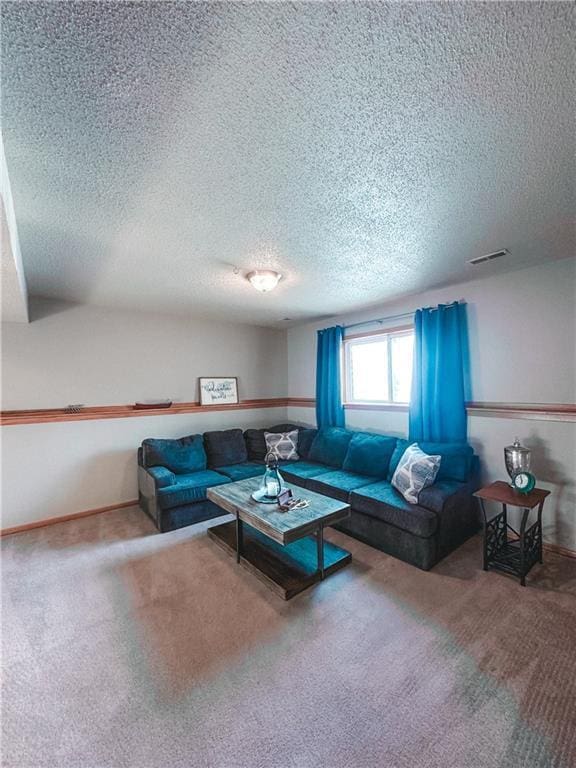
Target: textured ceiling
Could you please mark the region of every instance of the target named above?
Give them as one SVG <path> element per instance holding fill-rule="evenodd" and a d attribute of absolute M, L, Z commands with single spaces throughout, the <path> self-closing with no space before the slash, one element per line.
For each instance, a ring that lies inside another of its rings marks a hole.
<path fill-rule="evenodd" d="M 569 3 L 364 3 L 2 2 L 2 70 L 4 134 L 29 293 L 103 305 L 223 315 L 235 320 L 266 324 L 338 313 L 427 288 L 573 255 L 573 5 Z M 246 270 L 275 267 L 286 276 L 274 294 L 258 295 L 243 278 Z M 466 260 L 501 247 L 510 248 L 512 256 L 482 267 L 468 267 Z"/>

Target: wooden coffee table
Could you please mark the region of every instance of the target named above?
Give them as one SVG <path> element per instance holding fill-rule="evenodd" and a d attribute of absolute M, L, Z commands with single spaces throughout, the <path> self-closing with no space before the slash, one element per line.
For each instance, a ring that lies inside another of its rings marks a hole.
<path fill-rule="evenodd" d="M 236 516 L 235 520 L 208 529 L 208 536 L 227 552 L 236 556 L 236 560 L 282 597 L 287 600 L 348 564 L 352 560 L 349 552 L 324 540 L 324 526 L 343 520 L 351 514 L 349 504 L 291 485 L 295 498 L 308 500 L 311 504 L 306 508 L 284 512 L 275 504 L 264 504 L 253 501 L 251 494 L 260 487 L 261 478 L 257 477 L 215 487 L 208 488 L 208 498 L 223 509 Z"/>

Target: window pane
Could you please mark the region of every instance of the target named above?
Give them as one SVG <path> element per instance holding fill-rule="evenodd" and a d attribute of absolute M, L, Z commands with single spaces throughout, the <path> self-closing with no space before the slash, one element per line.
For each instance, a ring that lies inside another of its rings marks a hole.
<path fill-rule="evenodd" d="M 408 403 L 410 400 L 412 376 L 414 335 L 411 333 L 390 337 L 391 360 L 392 370 L 392 398 L 394 402 L 399 402 Z"/>
<path fill-rule="evenodd" d="M 349 378 L 352 401 L 385 401 L 389 400 L 387 361 L 387 341 L 386 338 L 375 341 L 349 344 Z"/>

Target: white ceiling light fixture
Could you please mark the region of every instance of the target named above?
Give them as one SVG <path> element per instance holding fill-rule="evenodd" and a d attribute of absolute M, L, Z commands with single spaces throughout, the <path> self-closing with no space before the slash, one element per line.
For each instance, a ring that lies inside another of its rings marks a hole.
<path fill-rule="evenodd" d="M 263 293 L 271 291 L 275 288 L 282 277 L 280 273 L 270 270 L 254 270 L 247 275 L 247 278 L 255 289 Z"/>

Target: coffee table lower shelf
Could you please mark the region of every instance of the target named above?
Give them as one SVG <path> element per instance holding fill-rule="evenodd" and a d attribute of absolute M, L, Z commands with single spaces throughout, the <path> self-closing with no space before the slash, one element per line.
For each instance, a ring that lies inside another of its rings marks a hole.
<path fill-rule="evenodd" d="M 278 595 L 287 600 L 322 580 L 317 565 L 317 543 L 315 537 L 308 536 L 283 546 L 245 523 L 243 529 L 243 545 L 240 563 L 255 575 Z M 236 522 L 229 522 L 208 529 L 208 536 L 229 554 L 236 557 Z M 324 578 L 348 564 L 351 560 L 351 553 L 329 542 L 324 541 Z"/>

